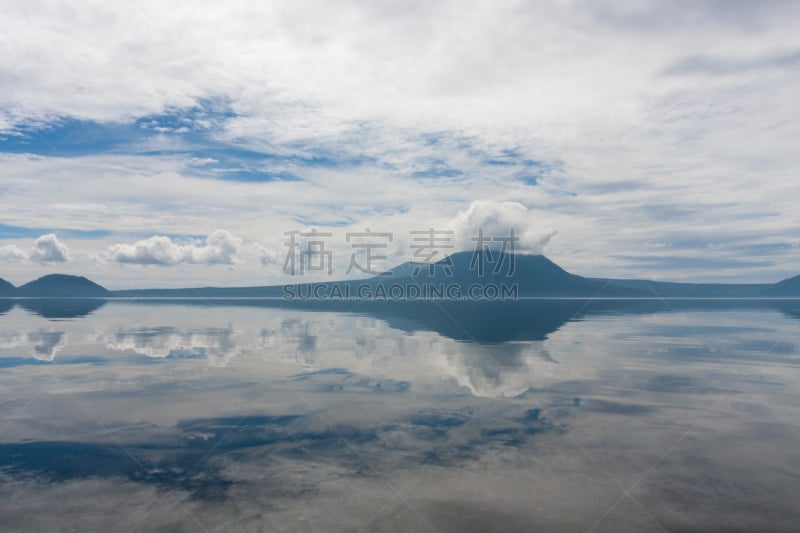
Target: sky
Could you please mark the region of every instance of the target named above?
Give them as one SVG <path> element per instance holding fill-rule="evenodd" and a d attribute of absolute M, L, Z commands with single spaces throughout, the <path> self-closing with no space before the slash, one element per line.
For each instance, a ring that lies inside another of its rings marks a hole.
<path fill-rule="evenodd" d="M 498 239 L 514 228 L 520 253 L 543 253 L 574 274 L 684 281 L 776 281 L 800 273 L 800 151 L 796 148 L 800 132 L 800 3 L 764 0 L 468 2 L 381 1 L 153 2 L 0 2 L 0 276 L 18 285 L 54 271 L 84 275 L 112 289 L 198 285 L 246 285 L 366 275 L 352 264 L 363 265 L 369 241 L 376 271 L 415 257 L 418 232 L 434 230 L 450 240 L 440 254 L 473 249 L 479 229 Z M 287 268 L 291 232 L 303 234 L 298 251 L 321 239 L 330 255 L 331 271 L 292 273 Z M 389 237 L 353 236 L 368 231 Z"/>

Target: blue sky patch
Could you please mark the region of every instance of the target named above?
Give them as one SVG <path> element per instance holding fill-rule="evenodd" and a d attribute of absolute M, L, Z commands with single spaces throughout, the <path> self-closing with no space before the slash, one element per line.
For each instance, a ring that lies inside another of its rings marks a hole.
<path fill-rule="evenodd" d="M 26 227 L 4 224 L 0 223 L 0 239 L 29 238 L 36 238 L 42 235 L 50 233 L 56 233 L 59 237 L 77 239 L 97 239 L 109 236 L 113 232 L 106 230 L 85 230 L 63 229 Z"/>

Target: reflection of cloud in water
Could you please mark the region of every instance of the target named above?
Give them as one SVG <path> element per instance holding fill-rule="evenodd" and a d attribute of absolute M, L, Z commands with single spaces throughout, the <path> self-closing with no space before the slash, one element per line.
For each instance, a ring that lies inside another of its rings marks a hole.
<path fill-rule="evenodd" d="M 279 357 L 294 360 L 312 370 L 336 367 L 355 369 L 363 373 L 379 375 L 414 383 L 425 382 L 429 384 L 441 383 L 443 378 L 452 378 L 455 383 L 466 388 L 475 396 L 488 397 L 515 397 L 542 383 L 542 379 L 553 374 L 556 363 L 550 356 L 544 342 L 524 342 L 483 345 L 454 341 L 431 332 L 404 333 L 385 326 L 374 325 L 365 331 L 360 327 L 365 321 L 344 315 L 325 320 L 297 318 L 283 322 L 276 336 L 273 348 L 262 355 L 268 359 Z"/>
<path fill-rule="evenodd" d="M 0 443 L 0 472 L 9 472 L 17 478 L 34 476 L 53 482 L 92 478 L 117 478 L 143 484 L 152 484 L 167 490 L 184 490 L 201 500 L 218 501 L 227 498 L 229 489 L 235 484 L 251 484 L 254 490 L 264 489 L 265 478 L 243 476 L 239 466 L 246 464 L 268 471 L 278 497 L 293 496 L 284 490 L 294 481 L 284 468 L 289 464 L 292 470 L 301 464 L 314 471 L 314 465 L 335 465 L 341 474 L 354 478 L 373 479 L 422 465 L 451 467 L 478 459 L 498 444 L 525 443 L 543 432 L 560 432 L 539 409 L 525 411 L 521 407 L 476 420 L 471 406 L 419 408 L 413 405 L 392 413 L 386 410 L 393 399 L 378 395 L 362 414 L 370 414 L 370 409 L 378 409 L 382 417 L 362 419 L 358 416 L 336 423 L 323 422 L 315 410 L 283 415 L 254 415 L 187 419 L 167 429 L 143 424 L 115 431 L 114 438 L 101 441 L 67 440 Z M 300 387 L 319 402 L 314 374 Z M 197 468 L 212 448 L 219 457 Z M 371 457 L 370 466 L 365 469 L 364 456 Z M 361 383 L 365 388 L 374 390 L 374 383 Z M 309 477 L 310 486 L 317 481 Z M 130 453 L 138 459 L 131 462 Z"/>
<path fill-rule="evenodd" d="M 37 360 L 50 362 L 54 361 L 56 354 L 66 347 L 68 335 L 63 331 L 54 331 L 44 328 L 40 328 L 26 333 L 4 331 L 0 332 L 0 349 L 15 350 L 19 348 L 28 348 L 31 356 Z"/>
<path fill-rule="evenodd" d="M 483 397 L 514 397 L 522 395 L 530 389 L 553 377 L 557 363 L 550 356 L 544 343 L 508 343 L 500 345 L 484 345 L 456 343 L 457 350 L 451 349 L 438 360 L 443 371 L 454 378 L 458 384 L 469 389 L 474 396 Z"/>
<path fill-rule="evenodd" d="M 25 338 L 22 334 L 18 332 L 6 331 L 0 331 L 0 348 L 11 349 L 16 348 L 22 345 L 26 342 Z"/>
<path fill-rule="evenodd" d="M 659 322 L 649 317 L 612 317 L 571 323 L 546 339 L 476 345 L 457 341 L 428 330 L 396 330 L 383 321 L 341 314 L 251 309 L 193 309 L 155 313 L 152 307 L 114 308 L 111 304 L 86 321 L 57 324 L 73 344 L 59 349 L 58 358 L 66 361 L 90 352 L 107 354 L 101 364 L 46 367 L 64 385 L 27 405 L 23 402 L 38 393 L 40 368 L 30 365 L 2 373 L 3 406 L 27 406 L 0 441 L 0 481 L 9 497 L 0 502 L 0 515 L 5 529 L 50 530 L 67 527 L 79 530 L 182 529 L 188 520 L 171 503 L 183 505 L 210 530 L 255 529 L 271 523 L 278 530 L 359 530 L 391 530 L 401 524 L 414 528 L 418 519 L 383 481 L 389 479 L 439 531 L 585 530 L 620 497 L 617 483 L 632 484 L 688 429 L 691 435 L 652 471 L 636 497 L 669 529 L 682 529 L 691 520 L 698 530 L 713 530 L 726 515 L 750 530 L 771 530 L 770 517 L 795 523 L 798 482 L 788 466 L 799 464 L 794 435 L 764 404 L 764 399 L 788 420 L 797 420 L 797 356 L 786 342 L 766 357 L 761 340 L 793 339 L 797 324 L 773 315 L 677 315 Z M 31 317 L 16 323 L 12 311 L 0 334 L 0 349 L 29 352 L 34 344 L 46 353 L 60 343 L 47 323 Z M 651 526 L 641 512 L 620 507 L 607 530 L 641 530 Z M 708 344 L 722 346 L 721 354 L 699 349 L 703 343 L 672 326 L 671 320 L 707 326 Z M 205 361 L 180 360 L 180 354 L 229 365 L 227 370 L 207 369 Z M 728 397 L 707 417 L 710 391 Z M 78 399 L 92 417 L 62 396 L 67 391 Z M 760 324 L 767 334 L 742 330 L 739 326 Z M 167 493 L 166 506 L 149 503 Z"/>
<path fill-rule="evenodd" d="M 60 350 L 66 346 L 66 341 L 67 335 L 63 332 L 57 332 L 41 331 L 37 333 L 29 334 L 28 339 L 33 345 L 33 354 L 36 359 L 48 361 L 52 361 Z"/>
<path fill-rule="evenodd" d="M 295 347 L 296 359 L 299 363 L 308 366 L 313 367 L 317 359 L 318 345 L 318 340 L 320 333 L 320 326 L 318 322 L 313 320 L 289 319 L 281 322 L 278 343 L 291 345 L 294 340 Z"/>
<path fill-rule="evenodd" d="M 231 324 L 223 328 L 205 328 L 197 330 L 180 330 L 174 327 L 162 327 L 142 328 L 125 330 L 121 329 L 115 333 L 112 340 L 107 343 L 108 349 L 123 351 L 130 351 L 153 358 L 182 358 L 205 357 L 212 366 L 226 366 L 230 359 L 243 352 L 236 348 L 235 331 Z"/>
<path fill-rule="evenodd" d="M 210 366 L 259 363 L 266 377 L 279 366 L 285 374 L 342 367 L 360 374 L 423 386 L 439 386 L 444 382 L 464 388 L 477 397 L 518 397 L 531 389 L 539 389 L 562 379 L 597 379 L 597 365 L 588 365 L 583 362 L 599 356 L 608 357 L 603 346 L 613 342 L 626 351 L 634 330 L 638 334 L 637 351 L 644 347 L 651 358 L 697 361 L 700 356 L 709 361 L 719 360 L 720 354 L 708 352 L 702 342 L 693 347 L 670 339 L 672 325 L 686 320 L 685 314 L 664 315 L 661 330 L 651 314 L 615 323 L 615 333 L 609 333 L 606 319 L 601 318 L 581 324 L 581 343 L 570 338 L 576 326 L 566 327 L 544 340 L 513 341 L 481 344 L 457 341 L 429 330 L 398 330 L 382 319 L 341 313 L 235 307 L 226 308 L 108 305 L 89 319 L 59 323 L 59 335 L 49 329 L 50 322 L 13 312 L 3 319 L 6 327 L 19 318 L 17 331 L 7 327 L 0 335 L 0 349 L 12 350 L 28 345 L 26 353 L 42 360 L 83 355 L 89 350 L 138 354 L 153 360 L 205 359 Z M 740 313 L 715 314 L 713 334 L 725 334 L 718 342 L 747 346 L 748 350 L 728 351 L 727 357 L 747 358 L 762 345 L 753 342 L 754 331 L 739 332 Z M 773 351 L 770 359 L 793 359 L 794 346 L 784 343 L 787 348 Z M 695 323 L 703 316 L 695 313 L 690 316 Z M 67 333 L 73 348 L 67 346 Z"/>
<path fill-rule="evenodd" d="M 183 324 L 180 315 L 166 314 L 158 325 L 150 316 L 134 317 L 112 315 L 112 320 L 105 322 L 99 320 L 66 322 L 60 325 L 70 333 L 69 338 L 76 347 L 100 349 L 137 354 L 152 359 L 206 359 L 211 366 L 221 367 L 244 355 L 259 356 L 268 367 L 277 363 L 295 365 L 310 371 L 336 367 L 350 369 L 362 374 L 409 383 L 436 385 L 444 378 L 480 397 L 515 397 L 538 384 L 557 367 L 548 354 L 545 342 L 514 342 L 486 345 L 458 342 L 429 331 L 404 332 L 394 329 L 381 320 L 342 314 L 275 311 L 261 314 L 256 310 L 244 309 L 241 316 L 232 316 L 223 328 L 214 325 L 215 314 L 204 313 L 205 309 L 191 308 Z M 53 332 L 40 327 L 25 335 L 9 332 L 0 335 L 0 348 L 13 349 L 27 344 L 36 359 L 51 361 L 66 348 L 66 332 Z"/>

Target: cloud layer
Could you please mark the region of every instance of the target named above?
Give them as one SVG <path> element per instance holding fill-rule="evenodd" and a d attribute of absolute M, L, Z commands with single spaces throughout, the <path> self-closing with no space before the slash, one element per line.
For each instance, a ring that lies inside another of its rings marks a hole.
<path fill-rule="evenodd" d="M 394 232 L 399 248 L 410 230 L 447 226 L 460 215 L 468 225 L 494 216 L 489 207 L 469 207 L 474 201 L 514 202 L 503 207 L 505 217 L 522 219 L 530 231 L 519 245 L 537 251 L 547 242 L 547 255 L 576 273 L 608 276 L 769 281 L 797 274 L 800 182 L 795 178 L 800 161 L 794 140 L 800 136 L 797 103 L 800 4 L 779 0 L 759 2 L 535 2 L 374 2 L 273 1 L 257 5 L 244 1 L 197 8 L 193 3 L 107 3 L 73 9 L 35 2 L 8 6 L 0 23 L 0 32 L 11 43 L 0 61 L 5 103 L 0 110 L 0 252 L 11 276 L 28 277 L 27 266 L 4 227 L 41 228 L 43 211 L 48 214 L 48 233 L 109 231 L 108 237 L 70 240 L 71 266 L 98 279 L 137 286 L 136 280 L 92 263 L 90 257 L 111 246 L 121 261 L 148 264 L 227 264 L 231 254 L 196 256 L 184 241 L 222 228 L 271 252 L 241 249 L 241 283 L 264 281 L 264 271 L 279 263 L 283 232 L 306 227 Z M 165 284 L 184 279 L 164 268 L 152 276 Z M 221 282 L 218 276 L 191 269 L 196 283 Z M 151 241 L 150 235 L 168 235 L 167 241 Z"/>
<path fill-rule="evenodd" d="M 202 244 L 195 242 L 187 244 L 178 244 L 168 237 L 164 236 L 154 236 L 147 239 L 138 241 L 133 244 L 116 244 L 109 247 L 107 253 L 102 258 L 113 262 L 127 264 L 169 266 L 181 264 L 230 265 L 236 264 L 236 256 L 242 246 L 243 240 L 232 235 L 228 232 L 220 229 L 211 233 Z"/>

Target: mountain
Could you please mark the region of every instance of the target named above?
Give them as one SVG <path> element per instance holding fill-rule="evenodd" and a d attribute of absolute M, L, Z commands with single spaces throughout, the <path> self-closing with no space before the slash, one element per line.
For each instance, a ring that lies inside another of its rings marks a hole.
<path fill-rule="evenodd" d="M 279 298 L 283 296 L 283 284 L 274 286 L 219 287 L 180 288 L 168 289 L 141 289 L 112 291 L 111 295 L 115 297 L 134 298 L 196 298 L 201 300 L 208 298 Z"/>
<path fill-rule="evenodd" d="M 706 283 L 686 283 L 664 282 L 630 279 L 596 279 L 616 286 L 634 289 L 641 292 L 644 297 L 675 298 L 789 298 L 800 297 L 800 275 L 772 284 L 728 284 Z"/>
<path fill-rule="evenodd" d="M 473 286 L 478 292 L 477 296 L 492 299 L 494 292 L 482 293 L 486 287 L 490 291 L 516 288 L 517 296 L 570 297 L 588 297 L 599 296 L 631 297 L 644 295 L 641 291 L 586 278 L 569 273 L 542 255 L 460 252 L 434 263 L 406 262 L 380 275 L 365 279 L 274 286 L 215 288 L 155 289 L 116 291 L 112 294 L 119 297 L 182 298 L 281 298 L 288 295 L 293 298 L 307 299 L 337 294 L 348 298 L 365 297 L 392 299 L 407 297 L 424 299 L 431 294 L 438 298 L 476 296 L 469 291 Z"/>
<path fill-rule="evenodd" d="M 21 286 L 17 290 L 15 296 L 24 297 L 38 297 L 42 298 L 53 297 L 84 297 L 99 298 L 111 296 L 111 292 L 99 285 L 81 276 L 75 276 L 60 274 L 50 274 Z"/>
<path fill-rule="evenodd" d="M 0 279 L 0 297 L 43 297 L 100 298 L 111 297 L 136 298 L 192 298 L 200 300 L 220 298 L 261 298 L 306 300 L 335 299 L 469 299 L 507 300 L 516 297 L 635 298 L 776 298 L 800 296 L 800 275 L 774 284 L 741 284 L 677 283 L 630 279 L 589 278 L 570 273 L 542 255 L 459 252 L 435 263 L 406 262 L 380 275 L 365 279 L 268 286 L 153 289 L 110 291 L 84 277 L 57 274 L 49 275 L 17 288 Z"/>
<path fill-rule="evenodd" d="M 608 283 L 615 286 L 633 289 L 640 292 L 643 297 L 684 298 L 745 298 L 758 297 L 766 290 L 774 286 L 769 284 L 731 284 L 663 282 L 637 279 L 615 279 L 595 278 L 595 280 Z"/>
<path fill-rule="evenodd" d="M 406 283 L 456 285 L 462 295 L 469 295 L 470 287 L 508 287 L 517 286 L 518 296 L 533 297 L 539 296 L 552 297 L 636 296 L 641 294 L 639 290 L 618 286 L 572 274 L 542 255 L 509 254 L 485 251 L 476 253 L 472 252 L 458 252 L 432 265 L 410 262 L 405 263 L 389 271 L 391 276 L 372 278 L 375 283 L 390 284 Z"/>
<path fill-rule="evenodd" d="M 762 296 L 775 297 L 796 297 L 800 296 L 800 275 L 784 280 L 768 287 L 767 289 L 762 292 Z"/>
<path fill-rule="evenodd" d="M 0 277 L 0 297 L 11 297 L 15 295 L 17 290 L 15 286 Z"/>
<path fill-rule="evenodd" d="M 304 300 L 326 298 L 336 295 L 343 299 L 354 298 L 413 299 L 478 297 L 493 300 L 493 291 L 516 287 L 516 296 L 522 297 L 631 298 L 744 298 L 800 296 L 800 276 L 774 284 L 739 284 L 679 283 L 629 279 L 588 278 L 570 273 L 542 255 L 460 252 L 434 263 L 406 262 L 380 275 L 365 279 L 282 285 L 278 286 L 185 288 L 181 289 L 154 289 L 115 291 L 112 295 L 120 297 L 175 298 L 285 298 Z M 470 293 L 472 287 L 478 293 Z"/>

